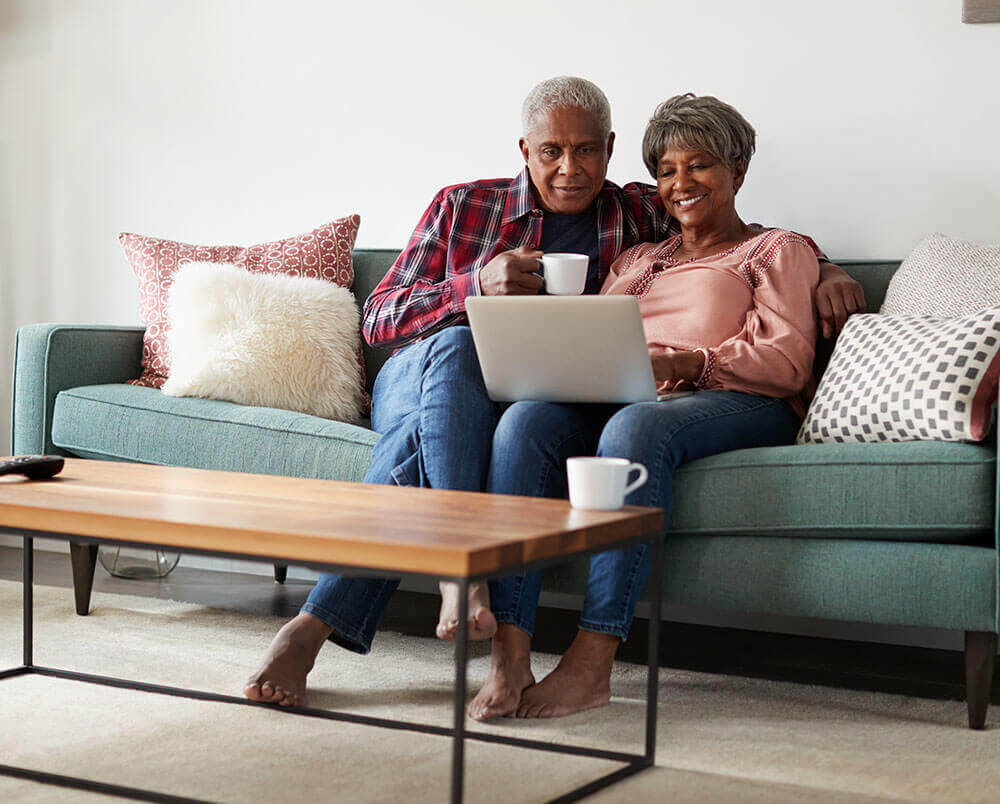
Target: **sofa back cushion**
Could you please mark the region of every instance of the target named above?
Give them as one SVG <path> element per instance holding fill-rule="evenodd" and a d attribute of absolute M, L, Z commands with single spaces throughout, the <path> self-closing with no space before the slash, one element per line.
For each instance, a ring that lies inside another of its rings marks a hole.
<path fill-rule="evenodd" d="M 356 249 L 353 253 L 354 281 L 351 289 L 360 308 L 378 283 L 388 271 L 401 251 L 393 249 Z M 368 345 L 366 340 L 362 337 L 363 352 L 366 370 L 366 389 L 370 394 L 377 372 L 393 350 L 374 349 Z"/>
<path fill-rule="evenodd" d="M 872 261 L 846 260 L 837 262 L 846 272 L 862 285 L 866 300 L 868 312 L 877 312 L 882 304 L 891 278 L 900 265 L 900 260 L 888 261 Z"/>

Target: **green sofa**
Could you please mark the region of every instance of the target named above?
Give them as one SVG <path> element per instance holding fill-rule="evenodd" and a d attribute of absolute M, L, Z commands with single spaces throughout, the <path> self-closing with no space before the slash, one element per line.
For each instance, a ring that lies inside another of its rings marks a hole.
<path fill-rule="evenodd" d="M 675 504 L 665 556 L 664 603 L 734 612 L 949 629 L 966 632 L 966 675 L 970 728 L 984 728 L 998 632 L 997 488 L 995 443 L 910 442 L 902 443 L 792 446 L 743 450 L 701 459 L 681 469 L 675 480 Z M 13 451 L 355 481 L 363 479 L 377 435 L 368 428 L 281 410 L 247 407 L 219 401 L 164 396 L 157 390 L 124 384 L 139 374 L 142 328 L 35 324 L 17 332 L 13 408 Z M 846 262 L 842 265 L 863 284 L 870 309 L 878 309 L 897 262 Z M 355 296 L 365 299 L 398 254 L 390 250 L 355 251 Z M 89 547 L 73 547 L 79 611 L 87 612 L 94 557 Z M 584 561 L 548 573 L 547 589 L 580 594 L 588 570 Z M 369 387 L 387 353 L 365 347 Z"/>

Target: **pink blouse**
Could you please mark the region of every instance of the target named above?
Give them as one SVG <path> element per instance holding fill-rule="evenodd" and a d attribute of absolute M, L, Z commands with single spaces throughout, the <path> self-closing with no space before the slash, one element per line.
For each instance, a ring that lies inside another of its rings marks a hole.
<path fill-rule="evenodd" d="M 622 253 L 613 264 L 601 292 L 605 294 L 632 294 L 638 297 L 646 339 L 652 354 L 668 349 L 697 350 L 706 355 L 705 370 L 696 384 L 698 388 L 740 391 L 786 399 L 802 416 L 815 389 L 811 372 L 817 331 L 814 296 L 819 280 L 819 266 L 813 250 L 799 234 L 774 228 L 710 257 L 677 262 L 671 258 L 682 242 L 679 234 L 660 243 L 642 243 Z M 660 393 L 679 387 L 677 379 L 656 377 Z"/>

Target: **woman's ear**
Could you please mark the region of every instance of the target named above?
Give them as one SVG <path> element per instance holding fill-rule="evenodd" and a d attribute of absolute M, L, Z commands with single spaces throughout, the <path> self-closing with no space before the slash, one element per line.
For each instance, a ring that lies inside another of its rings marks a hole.
<path fill-rule="evenodd" d="M 736 165 L 734 169 L 734 195 L 738 192 L 742 185 L 746 174 L 746 164 Z"/>

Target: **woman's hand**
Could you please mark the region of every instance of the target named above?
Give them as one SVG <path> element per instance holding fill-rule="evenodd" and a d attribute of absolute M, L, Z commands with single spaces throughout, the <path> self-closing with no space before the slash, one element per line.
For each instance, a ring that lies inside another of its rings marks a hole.
<path fill-rule="evenodd" d="M 652 363 L 654 378 L 658 386 L 668 380 L 686 381 L 693 384 L 701 377 L 705 363 L 705 356 L 701 352 L 681 350 L 660 347 L 649 351 Z"/>

